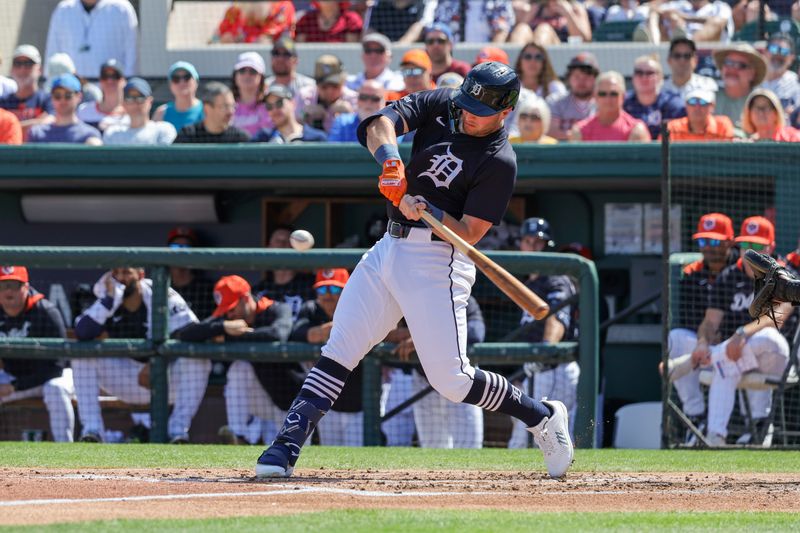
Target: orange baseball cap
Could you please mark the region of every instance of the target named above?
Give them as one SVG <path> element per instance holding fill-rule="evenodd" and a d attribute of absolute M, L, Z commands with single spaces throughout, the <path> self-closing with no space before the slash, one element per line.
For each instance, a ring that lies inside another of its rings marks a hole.
<path fill-rule="evenodd" d="M 506 52 L 498 47 L 483 47 L 479 52 L 475 60 L 475 65 L 486 62 L 494 61 L 509 65 L 509 58 Z"/>
<path fill-rule="evenodd" d="M 315 289 L 321 286 L 330 285 L 338 286 L 343 288 L 349 279 L 349 274 L 347 270 L 343 268 L 337 268 L 335 269 L 328 269 L 318 270 L 316 276 L 316 280 L 313 286 Z"/>
<path fill-rule="evenodd" d="M 242 297 L 251 293 L 251 286 L 246 280 L 239 276 L 234 275 L 226 276 L 219 279 L 214 288 L 213 295 L 217 307 L 212 314 L 213 317 L 219 317 L 224 315 L 235 307 Z"/>
<path fill-rule="evenodd" d="M 429 72 L 432 70 L 432 62 L 425 50 L 419 49 L 410 49 L 402 56 L 400 64 L 409 64 L 417 66 L 424 69 Z"/>
<path fill-rule="evenodd" d="M 27 283 L 29 281 L 28 272 L 25 266 L 0 266 L 0 281 L 10 280 L 14 280 L 19 281 L 23 283 Z"/>
<path fill-rule="evenodd" d="M 726 215 L 721 213 L 709 213 L 700 217 L 697 228 L 697 233 L 692 235 L 692 239 L 704 238 L 726 240 L 733 240 L 734 234 L 732 220 Z"/>
<path fill-rule="evenodd" d="M 741 228 L 740 235 L 735 238 L 735 242 L 747 242 L 767 245 L 768 246 L 773 245 L 775 241 L 775 231 L 774 226 L 767 218 L 760 216 L 753 216 L 745 219 L 742 224 Z"/>

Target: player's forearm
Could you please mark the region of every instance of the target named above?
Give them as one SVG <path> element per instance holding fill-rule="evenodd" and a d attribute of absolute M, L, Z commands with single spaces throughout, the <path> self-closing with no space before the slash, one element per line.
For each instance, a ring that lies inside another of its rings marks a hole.
<path fill-rule="evenodd" d="M 559 342 L 563 339 L 565 332 L 565 327 L 555 316 L 551 316 L 545 320 L 543 335 L 543 342 L 555 343 Z"/>
<path fill-rule="evenodd" d="M 486 227 L 478 224 L 467 223 L 464 219 L 458 220 L 446 213 L 444 213 L 442 223 L 457 234 L 471 245 L 475 244 L 481 240 L 491 226 L 490 222 Z"/>
<path fill-rule="evenodd" d="M 703 321 L 698 328 L 697 334 L 698 336 L 698 344 L 704 343 L 705 344 L 711 344 L 712 340 L 716 337 L 717 329 L 714 324 L 707 320 L 703 320 Z"/>

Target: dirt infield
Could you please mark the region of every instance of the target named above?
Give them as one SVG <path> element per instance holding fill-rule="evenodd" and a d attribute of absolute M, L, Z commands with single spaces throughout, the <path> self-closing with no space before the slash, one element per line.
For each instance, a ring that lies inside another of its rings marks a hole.
<path fill-rule="evenodd" d="M 193 518 L 267 515 L 349 508 L 399 508 L 500 509 L 534 511 L 797 511 L 800 498 L 800 474 L 782 474 L 574 473 L 565 481 L 553 481 L 541 473 L 521 472 L 441 471 L 394 471 L 380 470 L 346 471 L 299 469 L 292 479 L 262 481 L 253 479 L 250 471 L 209 469 L 203 470 L 63 470 L 2 468 L 0 472 L 0 524 L 41 524 L 57 522 L 128 518 Z"/>

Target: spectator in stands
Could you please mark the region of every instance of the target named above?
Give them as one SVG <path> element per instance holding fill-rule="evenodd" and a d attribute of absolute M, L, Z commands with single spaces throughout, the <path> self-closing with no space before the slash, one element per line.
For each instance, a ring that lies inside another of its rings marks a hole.
<path fill-rule="evenodd" d="M 549 108 L 544 100 L 538 97 L 533 98 L 529 98 L 517 106 L 517 112 L 516 117 L 519 134 L 509 138 L 511 143 L 555 144 L 559 141 L 545 134 L 549 128 L 551 118 Z"/>
<path fill-rule="evenodd" d="M 202 320 L 210 316 L 216 307 L 213 293 L 214 283 L 204 275 L 202 271 L 184 267 L 170 266 L 170 272 L 171 286 L 183 299 L 196 316 Z M 197 233 L 190 228 L 179 226 L 170 231 L 167 238 L 167 246 L 173 250 L 188 250 L 200 244 Z"/>
<path fill-rule="evenodd" d="M 594 114 L 595 110 L 594 88 L 596 79 L 600 72 L 598 64 L 594 54 L 583 52 L 569 60 L 565 77 L 569 91 L 568 93 L 555 93 L 548 96 L 546 101 L 551 111 L 551 123 L 548 135 L 558 140 L 566 140 L 570 130 L 575 123 Z"/>
<path fill-rule="evenodd" d="M 97 129 L 86 124 L 78 119 L 76 111 L 81 99 L 81 83 L 74 75 L 64 74 L 55 79 L 52 84 L 51 95 L 54 111 L 54 121 L 33 126 L 29 132 L 28 143 L 72 143 L 92 145 L 96 146 L 102 144 L 101 135 Z"/>
<path fill-rule="evenodd" d="M 235 103 L 232 92 L 226 85 L 218 82 L 209 82 L 204 88 L 202 100 L 203 104 L 203 119 L 194 124 L 183 127 L 179 132 L 174 142 L 179 143 L 242 143 L 247 142 L 251 139 L 246 132 L 231 125 L 235 107 Z"/>
<path fill-rule="evenodd" d="M 524 367 L 527 376 L 521 387 L 523 391 L 529 390 L 528 381 L 532 379 L 534 397 L 538 399 L 550 398 L 564 402 L 570 414 L 569 420 L 574 421 L 577 407 L 577 387 L 581 369 L 576 361 L 554 365 L 547 365 L 539 363 L 527 363 Z M 552 344 L 564 341 L 576 340 L 578 334 L 575 308 L 575 304 L 571 303 L 563 306 L 544 320 L 535 320 L 528 312 L 523 312 L 519 322 L 521 329 L 517 341 Z M 527 287 L 550 305 L 553 310 L 577 294 L 577 290 L 571 278 L 565 275 L 541 275 L 537 273 L 531 273 L 524 282 Z M 534 217 L 524 220 L 520 229 L 520 251 L 524 253 L 549 251 L 554 248 L 550 224 L 543 218 Z M 515 420 L 512 435 L 509 441 L 509 448 L 522 448 L 527 447 L 529 433 L 523 423 L 519 423 Z M 598 81 L 607 76 L 613 71 L 602 73 Z M 571 421 L 569 430 L 573 431 L 574 422 Z M 603 105 L 598 101 L 598 107 Z"/>
<path fill-rule="evenodd" d="M 78 118 L 91 126 L 103 131 L 113 125 L 127 125 L 130 121 L 123 106 L 123 92 L 126 82 L 121 65 L 115 59 L 111 59 L 102 65 L 99 78 L 102 95 L 102 100 L 94 102 L 85 102 L 80 104 L 77 111 Z"/>
<path fill-rule="evenodd" d="M 692 353 L 693 363 L 712 367 L 713 373 L 708 399 L 708 421 L 707 440 L 713 448 L 726 444 L 728 424 L 735 400 L 737 385 L 743 374 L 756 370 L 780 378 L 789 360 L 789 344 L 779 330 L 792 308 L 788 303 L 775 304 L 776 325 L 772 320 L 753 320 L 743 302 L 750 302 L 753 292 L 753 271 L 746 262 L 736 262 L 724 269 L 716 279 L 710 294 L 709 303 L 702 322 L 698 329 L 698 342 Z M 750 216 L 743 221 L 740 233 L 735 239 L 741 249 L 751 249 L 772 255 L 775 249 L 775 230 L 773 224 L 763 216 Z M 755 434 L 750 436 L 749 443 L 769 446 L 767 417 L 771 404 L 772 390 L 747 390 L 749 410 L 754 422 Z"/>
<path fill-rule="evenodd" d="M 291 307 L 293 320 L 296 320 L 303 302 L 313 298 L 314 293 L 312 286 L 315 281 L 314 275 L 308 272 L 286 269 L 276 269 L 264 273 L 264 278 L 256 286 L 256 291 L 264 294 L 277 301 L 285 302 Z M 295 228 L 288 225 L 279 225 L 270 233 L 266 248 L 279 249 L 291 249 L 289 236 Z"/>
<path fill-rule="evenodd" d="M 0 144 L 13 145 L 18 145 L 22 144 L 23 140 L 22 128 L 18 119 L 14 114 L 4 109 L 0 108 Z"/>
<path fill-rule="evenodd" d="M 435 83 L 441 75 L 450 72 L 456 73 L 463 77 L 468 73 L 471 67 L 468 63 L 453 58 L 452 54 L 453 48 L 453 36 L 452 32 L 447 24 L 441 22 L 437 22 L 426 28 L 424 35 L 425 50 L 431 60 L 432 66 L 432 78 Z"/>
<path fill-rule="evenodd" d="M 211 39 L 210 43 L 256 43 L 273 41 L 285 32 L 294 35 L 295 9 L 292 1 L 273 1 L 264 6 L 259 3 L 250 3 L 243 6 L 235 4 L 227 9 L 222 20 Z M 264 12 L 265 7 L 269 10 Z"/>
<path fill-rule="evenodd" d="M 758 0 L 727 0 L 731 7 L 735 30 L 738 32 L 745 24 L 757 22 L 760 16 L 760 6 L 761 2 Z M 773 0 L 763 2 L 765 21 L 776 20 L 778 17 L 783 18 L 791 18 L 791 5 L 795 0 Z M 775 11 L 771 8 L 770 3 L 774 7 Z"/>
<path fill-rule="evenodd" d="M 791 70 L 796 57 L 794 40 L 791 35 L 784 33 L 778 33 L 770 37 L 765 53 L 765 58 L 767 62 L 767 71 L 765 79 L 760 87 L 771 91 L 777 95 L 785 112 L 791 114 L 800 101 L 800 86 L 797 73 Z"/>
<path fill-rule="evenodd" d="M 312 3 L 313 8 L 305 13 L 298 21 L 296 27 L 296 42 L 356 42 L 360 40 L 363 27 L 363 22 L 358 13 L 348 10 L 349 2 L 321 1 Z"/>
<path fill-rule="evenodd" d="M 124 67 L 125 76 L 135 75 L 138 67 L 138 21 L 135 11 L 128 0 L 62 0 L 55 9 L 51 17 L 47 36 L 46 57 L 50 58 L 54 54 L 61 52 L 68 54 L 75 62 L 78 77 L 93 78 L 100 70 L 102 65 L 111 58 L 116 58 Z"/>
<path fill-rule="evenodd" d="M 727 267 L 735 263 L 739 257 L 734 246 L 734 236 L 733 223 L 729 217 L 721 213 L 708 213 L 700 217 L 697 227 L 697 231 L 692 237 L 703 257 L 685 266 L 678 284 L 679 302 L 676 312 L 674 328 L 669 331 L 668 353 L 670 360 L 675 360 L 685 354 L 692 353 L 698 346 L 698 330 L 705 314 L 710 291 L 718 275 Z M 696 367 L 691 372 L 672 381 L 681 401 L 683 411 L 701 432 L 706 430 L 705 402 L 699 381 L 700 369 Z M 697 438 L 687 430 L 686 444 L 693 444 Z"/>
<path fill-rule="evenodd" d="M 432 64 L 430 59 L 426 53 L 420 49 L 411 49 L 403 55 L 400 66 L 405 85 L 404 90 L 397 92 L 389 92 L 386 96 L 387 101 L 392 101 L 397 100 L 406 95 L 425 90 L 435 89 L 435 85 L 431 76 Z"/>
<path fill-rule="evenodd" d="M 152 335 L 151 321 L 153 284 L 141 268 L 119 267 L 103 274 L 92 289 L 97 300 L 75 320 L 75 333 L 77 340 L 93 340 L 106 333 L 109 338 L 130 338 L 150 339 Z M 98 397 L 101 389 L 127 403 L 146 404 L 150 402 L 149 363 L 131 358 L 100 358 L 96 359 L 75 359 L 71 360 L 79 415 L 82 427 L 81 440 L 87 442 L 103 442 L 104 426 Z M 168 437 L 172 443 L 188 443 L 190 426 L 204 396 L 211 367 L 210 360 L 191 358 L 180 358 L 170 363 L 169 396 L 175 403 L 168 424 Z M 197 322 L 197 318 L 177 292 L 169 289 L 167 305 L 169 335 L 178 338 L 181 329 Z"/>
<path fill-rule="evenodd" d="M 64 53 L 57 53 L 48 59 L 45 75 L 45 82 L 42 88 L 49 93 L 51 86 L 52 80 L 62 74 L 73 74 L 77 76 L 74 63 L 70 57 Z M 79 77 L 82 85 L 82 103 L 101 101 L 104 95 L 101 90 L 97 85 Z"/>
<path fill-rule="evenodd" d="M 61 363 L 58 359 L 18 358 L 8 357 L 0 360 L 0 405 L 28 398 L 43 398 L 49 414 L 51 434 L 55 442 L 72 442 L 75 416 L 72 403 L 73 385 L 70 372 L 65 374 Z M 0 266 L 0 338 L 66 338 L 66 328 L 61 314 L 56 306 L 30 286 L 27 269 L 23 266 Z"/>
<path fill-rule="evenodd" d="M 753 89 L 761 83 L 766 74 L 767 66 L 762 56 L 749 43 L 737 43 L 725 48 L 714 50 L 713 55 L 715 63 L 721 74 L 723 86 L 716 96 L 716 110 L 718 114 L 726 116 L 732 120 L 737 127 L 741 127 L 741 122 L 742 111 L 747 97 Z"/>
<path fill-rule="evenodd" d="M 357 112 L 338 115 L 334 120 L 328 139 L 329 142 L 358 142 L 357 135 L 357 128 L 359 123 L 366 118 L 376 113 L 386 105 L 386 101 L 385 96 L 386 92 L 382 84 L 376 80 L 366 80 L 361 86 L 358 92 Z"/>
<path fill-rule="evenodd" d="M 232 363 L 227 372 L 227 383 L 225 387 L 225 399 L 228 428 L 220 429 L 220 436 L 229 436 L 231 443 L 257 443 L 261 435 L 271 435 L 281 423 L 295 395 L 299 391 L 301 384 L 297 377 L 304 374 L 298 363 L 251 362 L 239 360 Z M 180 331 L 177 336 L 183 341 L 202 342 L 223 336 L 224 342 L 287 342 L 293 322 L 289 305 L 274 301 L 264 294 L 253 294 L 249 283 L 238 275 L 221 277 L 214 286 L 214 294 L 218 304 L 211 316 Z M 256 417 L 270 424 L 251 435 L 250 420 Z"/>
<path fill-rule="evenodd" d="M 728 117 L 721 115 L 714 115 L 715 107 L 716 92 L 708 89 L 696 88 L 688 92 L 685 100 L 686 104 L 686 117 L 672 120 L 667 125 L 671 142 L 692 141 L 723 141 L 732 140 L 735 135 L 733 123 Z"/>
<path fill-rule="evenodd" d="M 462 0 L 438 0 L 434 17 L 435 22 L 448 25 L 453 35 L 452 42 L 485 42 L 502 43 L 506 41 L 515 23 L 515 14 L 510 0 L 493 0 L 489 2 L 482 0 L 466 0 L 465 13 L 462 13 Z"/>
<path fill-rule="evenodd" d="M 153 114 L 153 121 L 166 121 L 173 125 L 178 132 L 184 127 L 196 123 L 204 118 L 204 104 L 196 97 L 199 81 L 199 76 L 194 66 L 186 61 L 179 61 L 171 65 L 168 74 L 170 90 L 175 100 L 159 106 Z"/>
<path fill-rule="evenodd" d="M 641 56 L 635 60 L 633 75 L 633 90 L 626 95 L 623 108 L 630 115 L 643 121 L 647 126 L 652 139 L 657 139 L 660 134 L 662 120 L 685 117 L 685 109 L 679 94 L 663 90 L 663 72 L 659 61 L 651 56 Z"/>
<path fill-rule="evenodd" d="M 316 87 L 301 90 L 300 98 L 304 117 L 303 121 L 315 128 L 328 132 L 336 116 L 342 113 L 350 113 L 356 108 L 357 98 L 357 93 L 345 86 L 346 74 L 341 60 L 334 55 L 326 54 L 317 58 L 314 70 L 314 76 L 316 83 Z"/>
<path fill-rule="evenodd" d="M 800 142 L 800 131 L 786 124 L 784 112 L 777 95 L 768 89 L 759 88 L 754 90 L 748 97 L 744 107 L 742 122 L 742 129 L 749 135 L 751 140 L 756 140 L 786 142 Z"/>
<path fill-rule="evenodd" d="M 436 84 L 436 88 L 443 88 L 456 89 L 460 87 L 464 80 L 464 77 L 454 72 L 450 72 L 440 76 Z"/>
<path fill-rule="evenodd" d="M 127 81 L 123 91 L 123 107 L 127 117 L 129 117 L 129 124 L 112 125 L 107 128 L 103 135 L 103 144 L 114 145 L 170 145 L 175 140 L 177 133 L 173 125 L 167 122 L 150 120 L 150 113 L 153 101 L 151 86 L 142 78 L 134 77 Z"/>
<path fill-rule="evenodd" d="M 343 268 L 318 270 L 313 288 L 316 292 L 316 298 L 305 302 L 292 328 L 290 340 L 321 345 L 327 342 L 332 328 L 334 312 L 349 277 L 347 270 Z M 352 372 L 353 383 L 348 379 L 338 399 L 333 405 L 329 414 L 333 415 L 330 421 L 320 421 L 319 428 L 321 445 L 340 446 L 354 446 L 358 447 L 363 445 L 363 409 L 362 405 L 363 367 L 361 362 Z"/>
<path fill-rule="evenodd" d="M 524 46 L 517 57 L 514 68 L 520 78 L 521 85 L 518 105 L 506 119 L 505 124 L 510 136 L 517 136 L 519 132 L 517 115 L 522 104 L 529 100 L 544 99 L 553 94 L 566 94 L 567 90 L 563 83 L 558 79 L 545 48 L 531 42 Z M 548 111 L 548 128 L 549 126 L 549 109 Z"/>
<path fill-rule="evenodd" d="M 473 66 L 481 63 L 495 61 L 506 65 L 510 65 L 510 61 L 507 53 L 500 48 L 491 46 L 481 48 L 476 56 Z"/>
<path fill-rule="evenodd" d="M 570 133 L 570 139 L 574 141 L 637 141 L 646 142 L 650 140 L 650 134 L 645 123 L 639 119 L 632 116 L 623 109 L 625 84 L 624 77 L 616 71 L 608 71 L 599 75 L 596 82 L 595 97 L 597 108 L 597 113 L 576 123 Z"/>
<path fill-rule="evenodd" d="M 638 0 L 621 0 L 617 3 L 614 3 L 607 7 L 603 13 L 602 22 L 612 22 L 635 21 L 646 22 L 649 16 L 650 6 L 647 4 L 643 4 Z"/>
<path fill-rule="evenodd" d="M 298 115 L 298 119 L 302 119 L 304 103 L 301 98 L 301 93 L 315 90 L 315 80 L 296 71 L 298 60 L 295 43 L 289 36 L 283 34 L 274 44 L 270 53 L 272 76 L 267 77 L 265 84 L 266 88 L 277 83 L 288 87 L 295 95 L 296 111 Z"/>
<path fill-rule="evenodd" d="M 557 45 L 563 42 L 567 42 L 570 37 L 585 42 L 591 41 L 592 37 L 591 25 L 587 11 L 583 4 L 575 0 L 544 0 L 535 2 L 528 2 L 524 9 L 518 9 L 517 13 L 519 17 L 509 40 L 514 43 L 521 44 L 536 42 L 543 46 Z"/>
<path fill-rule="evenodd" d="M 729 42 L 734 33 L 734 27 L 731 9 L 727 2 L 720 0 L 674 0 L 659 4 L 650 11 L 650 22 L 649 27 L 653 28 L 660 24 L 660 35 L 652 37 L 651 41 L 657 44 L 663 40 L 672 39 L 678 37 L 687 37 L 696 42 L 718 41 Z"/>
<path fill-rule="evenodd" d="M 715 79 L 695 73 L 698 63 L 695 43 L 690 39 L 683 37 L 673 39 L 670 43 L 669 55 L 667 60 L 671 73 L 670 78 L 665 81 L 662 90 L 680 94 L 681 99 L 685 100 L 687 93 L 696 88 L 708 90 L 716 92 L 718 88 Z"/>
<path fill-rule="evenodd" d="M 50 94 L 39 89 L 39 82 L 41 75 L 41 57 L 38 50 L 32 45 L 22 44 L 14 50 L 12 62 L 11 77 L 18 86 L 16 92 L 6 95 L 0 99 L 0 107 L 14 113 L 20 122 L 25 134 L 31 126 L 52 121 L 52 105 Z"/>
<path fill-rule="evenodd" d="M 11 78 L 1 75 L 0 76 L 0 100 L 6 96 L 17 92 L 18 87 L 16 82 Z M 0 66 L 2 63 L 2 56 L 0 56 Z"/>
<path fill-rule="evenodd" d="M 265 62 L 258 52 L 244 52 L 239 55 L 235 65 L 231 84 L 236 106 L 232 125 L 248 133 L 251 137 L 264 128 L 269 128 L 273 125 L 269 115 L 263 105 L 263 100 L 265 87 Z"/>
<path fill-rule="evenodd" d="M 365 70 L 355 75 L 347 76 L 347 87 L 356 92 L 366 80 L 376 80 L 381 83 L 386 90 L 398 91 L 403 88 L 402 76 L 389 68 L 392 56 L 391 43 L 386 36 L 378 33 L 371 33 L 364 36 L 362 40 L 362 62 Z"/>
<path fill-rule="evenodd" d="M 378 32 L 387 36 L 390 40 L 399 44 L 410 44 L 419 40 L 422 30 L 433 23 L 437 2 L 422 0 L 382 0 L 370 8 L 368 17 L 364 17 L 365 22 L 368 18 L 368 30 Z"/>
<path fill-rule="evenodd" d="M 270 86 L 265 96 L 264 105 L 274 126 L 273 128 L 265 128 L 261 130 L 252 138 L 252 142 L 264 142 L 278 144 L 313 142 L 325 142 L 327 138 L 326 132 L 296 121 L 294 96 L 288 87 L 277 84 Z"/>

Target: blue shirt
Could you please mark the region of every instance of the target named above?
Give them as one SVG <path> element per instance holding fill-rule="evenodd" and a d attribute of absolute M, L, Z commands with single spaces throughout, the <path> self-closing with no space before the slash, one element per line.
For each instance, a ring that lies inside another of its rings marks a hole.
<path fill-rule="evenodd" d="M 185 127 L 201 121 L 204 117 L 203 106 L 202 101 L 185 111 L 178 111 L 175 107 L 174 101 L 166 104 L 166 108 L 164 113 L 163 120 L 172 124 L 178 132 Z"/>
<path fill-rule="evenodd" d="M 357 130 L 360 120 L 357 113 L 347 113 L 338 115 L 334 120 L 328 138 L 328 142 L 358 142 L 357 134 Z"/>
<path fill-rule="evenodd" d="M 648 106 L 642 105 L 637 99 L 634 91 L 631 91 L 627 94 L 623 104 L 623 109 L 635 118 L 642 120 L 647 126 L 653 140 L 657 139 L 660 134 L 661 122 L 666 119 L 682 118 L 686 115 L 685 106 L 679 94 L 662 90 L 654 103 Z"/>
<path fill-rule="evenodd" d="M 327 142 L 327 136 L 325 132 L 304 124 L 301 137 L 289 140 L 288 143 L 307 142 Z M 251 142 L 263 142 L 281 144 L 286 144 L 287 142 L 281 135 L 277 128 L 263 128 L 253 136 Z"/>
<path fill-rule="evenodd" d="M 72 143 L 83 144 L 90 138 L 94 138 L 101 139 L 101 134 L 97 129 L 83 122 L 79 121 L 76 123 L 64 126 L 53 124 L 35 125 L 30 129 L 27 143 Z"/>
<path fill-rule="evenodd" d="M 38 90 L 25 100 L 21 99 L 15 94 L 10 94 L 0 99 L 0 107 L 15 114 L 20 121 L 33 119 L 44 113 L 53 114 L 51 96 L 46 91 Z"/>

